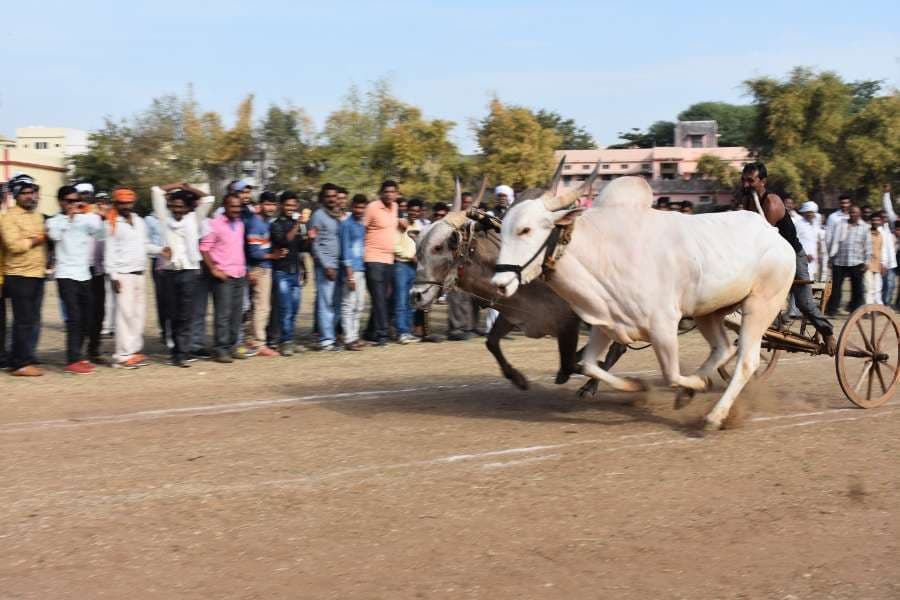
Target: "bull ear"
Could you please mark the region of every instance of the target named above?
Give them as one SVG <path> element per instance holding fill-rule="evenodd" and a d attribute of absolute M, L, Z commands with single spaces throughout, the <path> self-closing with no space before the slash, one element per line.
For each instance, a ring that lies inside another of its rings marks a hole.
<path fill-rule="evenodd" d="M 460 233 L 457 231 L 453 231 L 453 232 L 448 240 L 448 247 L 452 250 L 457 250 L 459 246 L 460 240 Z"/>
<path fill-rule="evenodd" d="M 555 225 L 560 226 L 567 226 L 573 224 L 577 218 L 581 216 L 586 209 L 582 207 L 578 207 L 567 210 L 556 211 L 553 213 Z"/>

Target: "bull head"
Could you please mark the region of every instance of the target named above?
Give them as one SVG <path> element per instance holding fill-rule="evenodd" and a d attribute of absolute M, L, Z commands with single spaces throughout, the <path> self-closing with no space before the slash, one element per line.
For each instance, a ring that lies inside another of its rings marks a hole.
<path fill-rule="evenodd" d="M 555 196 L 555 188 L 553 187 L 546 192 L 542 198 L 543 203 L 546 209 L 552 212 L 564 209 L 576 203 L 585 190 L 590 194 L 594 182 L 597 176 L 601 161 L 598 160 L 597 164 L 591 174 L 585 182 L 568 190 L 563 194 L 559 196 Z"/>

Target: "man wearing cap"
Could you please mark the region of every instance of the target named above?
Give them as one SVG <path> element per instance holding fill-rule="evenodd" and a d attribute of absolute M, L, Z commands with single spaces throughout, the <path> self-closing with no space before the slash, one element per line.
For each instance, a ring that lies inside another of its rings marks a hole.
<path fill-rule="evenodd" d="M 17 204 L 10 208 L 0 221 L 0 235 L 4 249 L 4 294 L 11 302 L 13 315 L 12 332 L 12 342 L 8 365 L 14 376 L 39 376 L 43 374 L 35 365 L 36 330 L 39 325 L 47 258 L 46 236 L 43 217 L 36 209 L 39 186 L 28 175 L 19 175 L 7 183 Z"/>
<path fill-rule="evenodd" d="M 819 248 L 824 236 L 824 232 L 819 223 L 819 210 L 817 204 L 812 201 L 806 201 L 800 207 L 799 213 L 801 218 L 795 222 L 798 238 L 807 257 L 809 274 L 814 280 L 821 281 L 819 266 Z"/>
<path fill-rule="evenodd" d="M 148 364 L 146 356 L 141 352 L 143 347 L 143 334 L 146 317 L 145 277 L 148 255 L 158 255 L 163 251 L 160 246 L 151 243 L 144 220 L 132 211 L 137 198 L 135 192 L 122 187 L 113 192 L 114 207 L 106 215 L 104 261 L 107 275 L 111 281 L 117 304 L 115 324 L 115 349 L 112 366 L 133 369 Z"/>

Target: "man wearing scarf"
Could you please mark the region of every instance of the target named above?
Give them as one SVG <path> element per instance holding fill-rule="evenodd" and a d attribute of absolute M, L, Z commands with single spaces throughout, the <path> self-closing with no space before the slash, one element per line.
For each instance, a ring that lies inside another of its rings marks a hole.
<path fill-rule="evenodd" d="M 185 183 L 173 183 L 151 189 L 151 196 L 154 212 L 158 218 L 163 251 L 158 260 L 161 297 L 165 314 L 170 319 L 172 340 L 171 355 L 171 364 L 178 367 L 188 367 L 189 353 L 192 330 L 193 304 L 195 288 L 199 281 L 202 258 L 199 248 L 200 224 L 209 213 L 215 198 Z"/>
<path fill-rule="evenodd" d="M 106 214 L 104 263 L 116 300 L 114 367 L 134 369 L 148 364 L 146 356 L 141 353 L 144 341 L 143 334 L 146 318 L 145 277 L 148 255 L 159 255 L 163 251 L 160 246 L 151 243 L 144 220 L 133 212 L 134 204 L 137 198 L 134 191 L 121 187 L 113 192 L 114 207 Z"/>
<path fill-rule="evenodd" d="M 28 175 L 17 175 L 8 184 L 17 205 L 9 209 L 0 222 L 0 235 L 4 249 L 4 296 L 10 299 L 13 313 L 12 342 L 8 365 L 14 376 L 42 376 L 42 371 L 34 365 L 37 361 L 35 355 L 47 260 L 47 238 L 44 227 L 44 218 L 36 209 L 39 186 Z"/>

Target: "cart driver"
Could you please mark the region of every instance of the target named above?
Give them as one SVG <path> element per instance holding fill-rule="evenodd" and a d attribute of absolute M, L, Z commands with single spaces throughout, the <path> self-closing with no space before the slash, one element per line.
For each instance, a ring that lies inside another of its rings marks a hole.
<path fill-rule="evenodd" d="M 834 355 L 836 346 L 831 323 L 822 314 L 813 297 L 808 268 L 809 259 L 804 251 L 797 235 L 796 229 L 780 197 L 766 190 L 767 178 L 767 168 L 762 162 L 754 162 L 744 166 L 741 179 L 744 196 L 743 209 L 760 212 L 769 223 L 777 228 L 782 237 L 790 243 L 797 255 L 795 281 L 800 282 L 792 286 L 791 293 L 796 306 L 822 337 L 827 351 L 830 355 Z"/>

